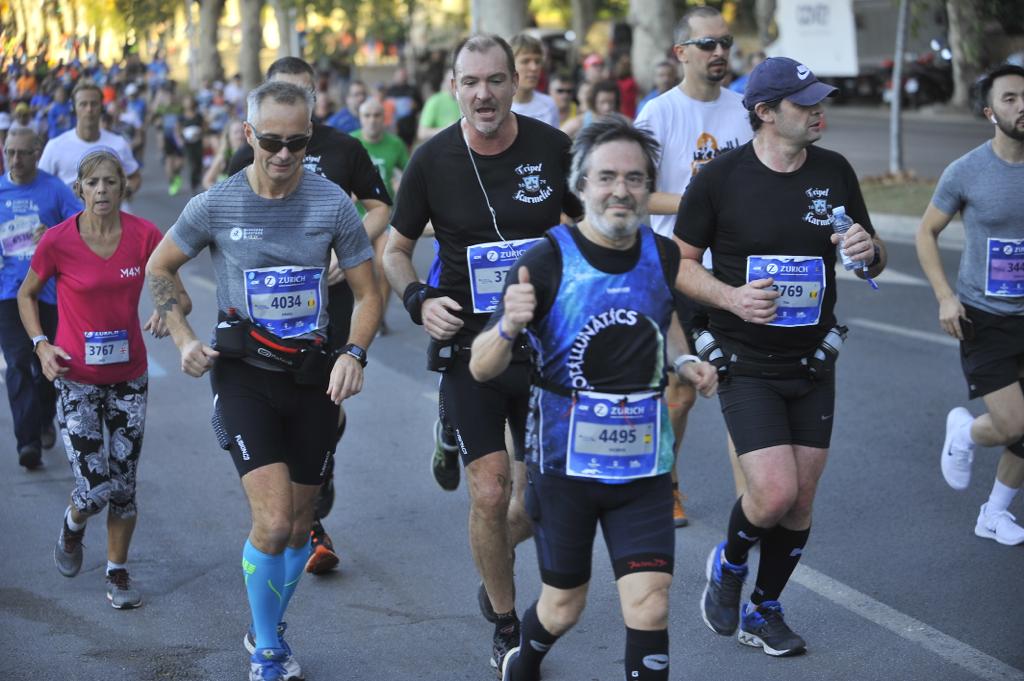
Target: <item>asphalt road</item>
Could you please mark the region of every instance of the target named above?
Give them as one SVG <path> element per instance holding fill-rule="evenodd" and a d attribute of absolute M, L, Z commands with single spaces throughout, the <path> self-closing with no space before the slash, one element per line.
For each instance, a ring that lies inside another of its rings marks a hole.
<path fill-rule="evenodd" d="M 1024 630 L 1017 603 L 1024 590 L 1024 547 L 1007 548 L 973 536 L 973 522 L 993 479 L 998 452 L 979 449 L 971 488 L 953 493 L 942 480 L 938 463 L 946 411 L 967 401 L 955 346 L 938 332 L 934 299 L 922 280 L 911 245 L 894 244 L 877 293 L 860 281 L 840 280 L 838 314 L 852 329 L 840 362 L 833 453 L 820 488 L 812 535 L 800 568 L 783 597 L 789 621 L 810 642 L 807 656 L 776 660 L 706 630 L 697 607 L 707 552 L 723 533 L 734 494 L 717 400 L 700 400 L 691 417 L 681 460 L 691 525 L 677 533 L 677 565 L 671 605 L 672 679 L 1024 679 Z M 247 657 L 240 643 L 249 617 L 238 563 L 249 521 L 245 501 L 230 459 L 216 447 L 209 425 L 209 383 L 182 375 L 171 342 L 149 342 L 152 361 L 149 417 L 139 483 L 140 519 L 129 562 L 145 605 L 136 611 L 114 611 L 103 598 L 104 528 L 98 517 L 88 527 L 84 570 L 72 581 L 58 575 L 51 556 L 72 479 L 60 448 L 46 453 L 44 469 L 28 474 L 17 465 L 9 411 L 0 408 L 0 495 L 8 501 L 0 520 L 0 636 L 5 678 L 39 681 L 171 681 L 245 678 Z M 327 523 L 343 558 L 340 572 L 325 578 L 304 577 L 288 614 L 290 641 L 310 680 L 493 680 L 488 662 L 491 630 L 476 611 L 476 577 L 466 539 L 467 492 L 444 493 L 428 473 L 437 376 L 424 371 L 425 336 L 393 301 L 387 318 L 393 333 L 373 343 L 364 393 L 345 403 L 351 419 L 338 462 L 338 501 Z M 624 637 L 609 561 L 598 538 L 588 608 L 577 628 L 562 639 L 545 662 L 544 679 L 621 680 Z M 849 154 L 860 173 L 874 172 L 857 158 L 884 133 L 884 123 L 861 115 L 849 122 L 838 113 L 830 117 L 829 146 Z M 985 127 L 941 122 L 911 133 L 947 161 L 985 138 Z M 166 197 L 157 159 L 149 158 L 138 211 L 166 230 L 185 201 Z M 191 321 L 197 329 L 211 329 L 215 315 L 206 255 L 186 267 L 185 280 L 197 305 Z M 518 549 L 519 611 L 524 610 L 540 591 L 534 549 L 529 541 Z M 953 272 L 959 253 L 943 250 L 945 265 Z M 422 272 L 428 256 L 425 244 L 418 254 Z M 870 132 L 842 131 L 848 122 Z"/>

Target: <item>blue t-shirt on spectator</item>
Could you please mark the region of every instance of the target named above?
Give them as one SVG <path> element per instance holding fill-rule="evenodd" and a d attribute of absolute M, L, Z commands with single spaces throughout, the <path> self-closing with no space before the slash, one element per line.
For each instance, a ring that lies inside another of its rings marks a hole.
<path fill-rule="evenodd" d="M 71 189 L 55 176 L 39 170 L 36 176 L 29 184 L 14 184 L 7 173 L 0 177 L 0 249 L 3 265 L 0 271 L 0 300 L 14 299 L 27 273 L 35 246 L 32 236 L 39 223 L 51 228 L 82 210 L 82 205 Z M 51 279 L 45 284 L 39 299 L 50 304 L 56 304 L 55 280 Z"/>
<path fill-rule="evenodd" d="M 62 103 L 54 103 L 50 108 L 47 114 L 47 137 L 52 139 L 75 127 L 75 117 L 70 102 L 66 101 Z"/>
<path fill-rule="evenodd" d="M 351 133 L 361 128 L 361 124 L 356 116 L 346 108 L 342 108 L 326 120 L 325 124 L 338 130 L 344 133 Z"/>

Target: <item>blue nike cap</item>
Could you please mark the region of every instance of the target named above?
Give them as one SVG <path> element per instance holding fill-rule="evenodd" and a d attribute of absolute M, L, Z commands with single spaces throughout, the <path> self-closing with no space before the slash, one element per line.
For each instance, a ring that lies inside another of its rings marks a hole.
<path fill-rule="evenodd" d="M 749 110 L 753 110 L 758 102 L 770 102 L 785 99 L 802 106 L 812 106 L 837 93 L 838 89 L 819 81 L 808 67 L 792 59 L 784 57 L 773 57 L 767 59 L 754 68 L 749 77 L 742 104 Z"/>

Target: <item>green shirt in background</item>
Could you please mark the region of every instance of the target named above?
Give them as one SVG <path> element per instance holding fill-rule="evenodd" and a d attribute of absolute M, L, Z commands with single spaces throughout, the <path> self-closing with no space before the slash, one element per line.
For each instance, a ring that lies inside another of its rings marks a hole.
<path fill-rule="evenodd" d="M 377 169 L 391 197 L 393 197 L 393 179 L 395 168 L 404 169 L 409 161 L 409 155 L 405 143 L 397 136 L 388 132 L 384 132 L 380 140 L 374 143 L 366 141 L 363 136 L 363 130 L 358 130 L 350 134 L 355 138 L 358 139 L 366 150 L 371 160 Z"/>
<path fill-rule="evenodd" d="M 445 128 L 460 119 L 461 113 L 458 103 L 452 94 L 447 89 L 443 84 L 442 89 L 427 99 L 420 115 L 419 125 L 428 128 Z"/>

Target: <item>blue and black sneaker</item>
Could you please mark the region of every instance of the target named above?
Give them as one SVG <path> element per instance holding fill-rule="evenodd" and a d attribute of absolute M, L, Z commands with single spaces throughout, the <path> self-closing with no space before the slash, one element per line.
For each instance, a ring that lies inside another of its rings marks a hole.
<path fill-rule="evenodd" d="M 781 604 L 777 601 L 764 601 L 758 607 L 748 602 L 744 607 L 738 639 L 743 644 L 755 647 L 761 647 L 766 654 L 773 656 L 794 656 L 806 651 L 806 642 L 785 623 Z"/>
<path fill-rule="evenodd" d="M 299 663 L 295 660 L 290 647 L 284 639 L 284 635 L 287 629 L 287 623 L 283 621 L 278 623 L 277 628 L 277 632 L 280 649 L 284 651 L 286 657 L 281 663 L 285 671 L 284 681 L 304 681 L 304 677 Z M 243 640 L 243 644 L 246 650 L 251 654 L 255 653 L 256 649 L 255 640 L 255 632 L 251 623 Z"/>
<path fill-rule="evenodd" d="M 286 681 L 287 673 L 283 664 L 288 652 L 281 648 L 260 648 L 251 654 L 249 681 Z"/>
<path fill-rule="evenodd" d="M 701 601 L 701 610 L 703 619 L 707 626 L 716 633 L 725 636 L 731 636 L 738 628 L 741 592 L 748 570 L 746 565 L 735 566 L 724 561 L 725 541 L 712 548 L 708 558 L 706 570 L 707 582 Z"/>

